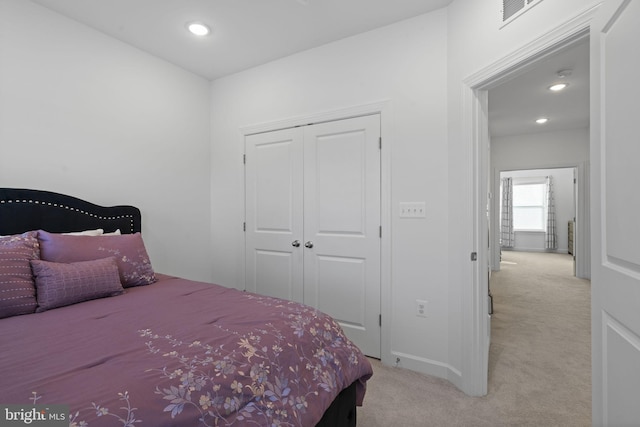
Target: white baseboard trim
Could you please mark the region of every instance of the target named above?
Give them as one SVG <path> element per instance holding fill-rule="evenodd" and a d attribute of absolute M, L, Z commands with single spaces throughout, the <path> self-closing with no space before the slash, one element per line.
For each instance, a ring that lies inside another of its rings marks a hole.
<path fill-rule="evenodd" d="M 508 251 L 529 252 L 550 253 L 555 253 L 568 254 L 568 250 L 566 249 L 557 249 L 553 250 L 549 249 L 531 248 L 516 247 L 514 248 L 502 248 L 502 251 Z"/>
<path fill-rule="evenodd" d="M 441 362 L 413 355 L 400 352 L 392 352 L 394 366 L 407 369 L 424 374 L 429 375 L 448 380 L 456 387 L 460 390 L 462 387 L 462 374 L 459 370 L 448 364 Z"/>

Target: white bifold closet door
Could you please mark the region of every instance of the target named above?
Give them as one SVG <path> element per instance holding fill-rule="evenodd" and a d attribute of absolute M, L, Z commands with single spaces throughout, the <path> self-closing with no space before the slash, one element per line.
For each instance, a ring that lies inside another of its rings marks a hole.
<path fill-rule="evenodd" d="M 330 315 L 340 322 L 347 335 L 369 356 L 380 357 L 380 147 L 380 115 L 371 115 L 251 135 L 245 141 L 246 219 L 246 290 L 258 293 L 305 303 Z"/>

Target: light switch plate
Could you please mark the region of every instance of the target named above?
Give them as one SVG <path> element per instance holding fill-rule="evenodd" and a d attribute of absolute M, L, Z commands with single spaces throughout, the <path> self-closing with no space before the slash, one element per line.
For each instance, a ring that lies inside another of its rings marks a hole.
<path fill-rule="evenodd" d="M 426 202 L 400 202 L 400 218 L 426 218 Z"/>

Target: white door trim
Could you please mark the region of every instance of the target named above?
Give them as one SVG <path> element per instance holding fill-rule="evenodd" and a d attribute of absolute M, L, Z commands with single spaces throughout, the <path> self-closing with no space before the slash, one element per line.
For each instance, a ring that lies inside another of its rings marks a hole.
<path fill-rule="evenodd" d="M 305 114 L 277 120 L 240 127 L 240 133 L 244 136 L 257 133 L 268 132 L 288 128 L 305 125 L 338 120 L 379 113 L 382 115 L 383 111 L 389 111 L 390 101 L 386 100 L 376 102 L 322 112 Z"/>
<path fill-rule="evenodd" d="M 381 335 L 381 355 L 383 364 L 392 365 L 394 356 L 391 352 L 391 295 L 391 225 L 392 221 L 391 190 L 391 150 L 393 143 L 393 110 L 391 100 L 381 100 L 374 102 L 326 111 L 299 115 L 283 119 L 243 126 L 239 127 L 239 143 L 244 150 L 245 139 L 248 135 L 299 126 L 374 114 L 380 114 L 382 146 L 381 153 L 381 224 L 382 228 L 380 277 L 381 281 L 381 314 L 382 318 Z M 246 280 L 244 272 L 245 259 L 244 234 L 241 255 L 242 259 L 240 276 L 244 284 Z"/>
<path fill-rule="evenodd" d="M 488 179 L 489 165 L 485 160 L 489 142 L 485 131 L 488 127 L 487 108 L 487 91 L 524 71 L 534 63 L 582 40 L 589 35 L 590 23 L 599 5 L 583 11 L 553 30 L 542 35 L 491 65 L 466 78 L 463 82 L 463 124 L 465 142 L 471 155 L 471 172 L 468 188 L 472 190 L 469 198 L 472 202 L 469 218 L 472 230 L 466 245 L 478 254 L 477 260 L 472 268 L 471 289 L 462 291 L 462 310 L 463 314 L 462 335 L 462 369 L 463 375 L 461 387 L 466 394 L 476 396 L 487 395 L 487 385 L 489 336 L 487 316 L 488 310 L 488 278 L 485 272 L 488 254 L 487 244 L 488 232 L 485 222 L 487 201 L 486 183 Z M 588 236 L 588 227 L 583 235 Z"/>

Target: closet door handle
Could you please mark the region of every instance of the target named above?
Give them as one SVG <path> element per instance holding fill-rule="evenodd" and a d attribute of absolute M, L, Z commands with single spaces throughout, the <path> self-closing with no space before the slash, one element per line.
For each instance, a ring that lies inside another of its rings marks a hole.
<path fill-rule="evenodd" d="M 300 242 L 299 240 L 295 240 L 292 242 L 292 246 L 294 247 L 298 247 L 300 246 Z"/>
<path fill-rule="evenodd" d="M 313 242 L 309 241 L 307 241 L 304 246 L 307 248 L 313 248 Z"/>

